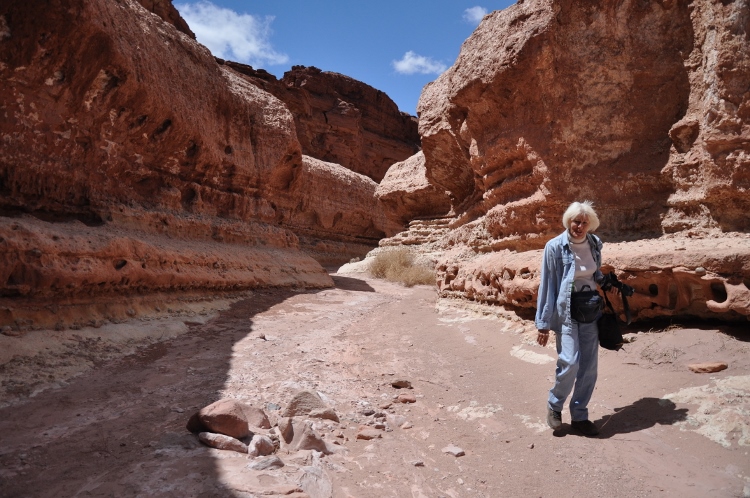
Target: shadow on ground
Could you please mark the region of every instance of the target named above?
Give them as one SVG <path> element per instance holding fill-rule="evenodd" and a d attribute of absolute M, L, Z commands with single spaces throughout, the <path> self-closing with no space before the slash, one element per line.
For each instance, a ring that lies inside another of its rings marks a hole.
<path fill-rule="evenodd" d="M 375 292 L 375 289 L 369 285 L 366 281 L 359 279 L 350 277 L 346 277 L 338 275 L 331 275 L 336 288 L 344 290 L 363 292 Z"/>
<path fill-rule="evenodd" d="M 594 423 L 600 430 L 599 438 L 607 438 L 620 434 L 635 432 L 647 429 L 657 425 L 671 425 L 687 418 L 688 410 L 683 408 L 677 409 L 676 405 L 670 400 L 649 397 L 640 399 L 627 406 L 614 409 L 615 413 L 603 417 Z"/>
<path fill-rule="evenodd" d="M 222 485 L 212 458 L 194 450 L 201 444 L 184 427 L 193 411 L 221 398 L 229 374 L 234 344 L 252 331 L 254 316 L 286 300 L 297 293 L 284 290 L 265 290 L 254 292 L 204 324 L 184 320 L 191 330 L 179 337 L 139 349 L 136 353 L 97 366 L 58 389 L 45 391 L 17 405 L 0 409 L 0 433 L 3 441 L 0 450 L 0 496 L 146 496 L 181 495 L 180 488 L 191 496 L 233 496 L 233 492 Z M 354 279 L 338 280 L 349 287 L 361 287 Z"/>

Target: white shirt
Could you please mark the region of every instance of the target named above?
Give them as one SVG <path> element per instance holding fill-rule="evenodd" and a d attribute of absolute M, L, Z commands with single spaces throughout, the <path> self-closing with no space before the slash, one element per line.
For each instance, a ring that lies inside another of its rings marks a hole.
<path fill-rule="evenodd" d="M 592 291 L 597 289 L 593 276 L 596 270 L 596 264 L 588 240 L 584 239 L 582 242 L 578 243 L 569 240 L 569 245 L 575 257 L 575 275 L 574 279 L 575 291 L 581 291 L 585 285 L 589 285 Z"/>

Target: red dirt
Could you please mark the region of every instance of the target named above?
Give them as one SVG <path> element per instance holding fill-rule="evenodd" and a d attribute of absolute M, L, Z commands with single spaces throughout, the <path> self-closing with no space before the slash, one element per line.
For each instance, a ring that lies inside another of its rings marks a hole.
<path fill-rule="evenodd" d="M 750 429 L 746 415 L 750 407 L 750 337 L 747 330 L 713 325 L 670 327 L 657 331 L 643 330 L 619 353 L 601 350 L 599 380 L 590 409 L 593 421 L 601 428 L 600 438 L 584 438 L 568 431 L 569 413 L 562 412 L 566 430 L 555 436 L 544 422 L 546 395 L 554 376 L 554 350 L 533 345 L 533 323 L 497 315 L 493 310 L 446 299 L 437 303 L 435 289 L 423 286 L 410 289 L 382 281 L 334 274 L 335 289 L 296 294 L 280 291 L 257 291 L 221 311 L 111 326 L 130 331 L 115 340 L 114 329 L 45 332 L 47 346 L 23 352 L 19 344 L 34 337 L 1 337 L 0 348 L 19 352 L 5 355 L 0 371 L 5 389 L 0 410 L 0 496 L 258 496 L 262 495 L 358 497 L 636 496 L 733 497 L 750 495 Z M 284 468 L 262 471 L 248 469 L 246 455 L 203 447 L 184 425 L 194 411 L 220 398 L 236 398 L 265 409 L 272 420 L 293 394 L 302 389 L 317 390 L 336 411 L 342 423 L 316 420 L 316 431 L 346 450 L 327 456 L 279 451 Z M 412 428 L 391 427 L 374 440 L 356 440 L 357 427 L 373 419 L 362 412 L 368 409 L 404 416 Z M 392 380 L 410 380 L 416 402 L 383 407 L 402 391 L 391 387 Z M 730 368 L 714 374 L 695 374 L 686 365 L 703 361 L 726 361 Z M 135 335 L 144 329 L 161 330 L 166 335 L 158 342 Z M 441 451 L 452 444 L 466 453 L 458 458 Z"/>

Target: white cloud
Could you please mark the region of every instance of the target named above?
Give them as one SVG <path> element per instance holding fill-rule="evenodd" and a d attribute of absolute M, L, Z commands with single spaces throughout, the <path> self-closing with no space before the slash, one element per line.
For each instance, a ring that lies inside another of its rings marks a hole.
<path fill-rule="evenodd" d="M 465 21 L 475 25 L 477 25 L 481 22 L 483 18 L 488 12 L 486 8 L 479 6 L 468 8 L 464 11 L 463 18 Z"/>
<path fill-rule="evenodd" d="M 273 49 L 270 41 L 271 31 L 270 26 L 275 17 L 271 16 L 261 17 L 248 14 L 240 14 L 229 9 L 220 7 L 207 1 L 201 1 L 196 3 L 182 3 L 174 5 L 196 35 L 197 40 L 208 48 L 214 56 L 224 59 L 231 60 L 257 66 L 285 64 L 289 60 L 288 56 Z"/>
<path fill-rule="evenodd" d="M 393 66 L 398 73 L 405 74 L 413 74 L 417 73 L 424 74 L 439 74 L 443 72 L 447 69 L 446 65 L 440 62 L 427 57 L 416 54 L 412 51 L 407 51 L 401 60 L 393 61 Z"/>

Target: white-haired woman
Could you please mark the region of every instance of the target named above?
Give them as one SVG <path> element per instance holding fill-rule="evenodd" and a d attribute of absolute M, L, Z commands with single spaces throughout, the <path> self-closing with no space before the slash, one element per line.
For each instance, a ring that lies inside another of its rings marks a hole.
<path fill-rule="evenodd" d="M 599 225 L 599 220 L 590 201 L 572 203 L 563 214 L 564 232 L 551 240 L 545 245 L 543 256 L 535 322 L 538 330 L 537 342 L 543 346 L 547 345 L 550 330 L 555 331 L 556 347 L 558 355 L 555 383 L 549 393 L 547 408 L 547 423 L 555 431 L 562 427 L 562 411 L 566 400 L 572 391 L 570 403 L 571 425 L 573 429 L 587 436 L 596 436 L 599 429 L 589 420 L 587 406 L 591 398 L 597 378 L 598 358 L 598 330 L 596 320 L 588 323 L 579 322 L 571 316 L 571 296 L 573 292 L 580 291 L 587 285 L 593 290 L 597 289 L 597 283 L 603 282 L 604 278 L 600 270 L 602 241 L 592 233 Z"/>

